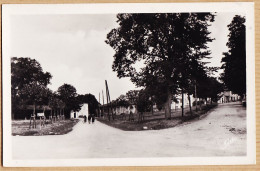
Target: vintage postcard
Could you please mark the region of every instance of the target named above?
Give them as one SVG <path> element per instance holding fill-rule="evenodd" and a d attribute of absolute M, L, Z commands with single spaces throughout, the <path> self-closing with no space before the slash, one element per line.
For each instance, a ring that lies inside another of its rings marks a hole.
<path fill-rule="evenodd" d="M 159 166 L 182 165 L 225 165 L 256 164 L 255 132 L 255 58 L 254 29 L 254 3 L 135 3 L 113 4 L 8 4 L 2 6 L 2 33 L 3 139 L 3 165 L 8 167 L 53 166 Z"/>

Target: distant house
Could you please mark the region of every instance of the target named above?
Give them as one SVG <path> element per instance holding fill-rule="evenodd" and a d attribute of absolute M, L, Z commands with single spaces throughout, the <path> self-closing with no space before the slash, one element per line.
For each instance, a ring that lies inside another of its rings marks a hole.
<path fill-rule="evenodd" d="M 171 105 L 171 109 L 178 109 L 182 107 L 182 96 L 181 94 L 176 97 L 177 101 L 172 101 Z M 184 108 L 189 106 L 188 94 L 185 93 L 184 96 Z M 192 105 L 195 100 L 196 99 L 192 96 L 194 95 L 190 95 L 191 107 Z"/>
<path fill-rule="evenodd" d="M 219 94 L 220 98 L 218 101 L 218 103 L 225 103 L 237 101 L 241 99 L 241 97 L 237 94 L 233 94 L 232 91 L 226 90 L 227 91 L 222 92 Z"/>
<path fill-rule="evenodd" d="M 117 115 L 119 115 L 123 113 L 128 114 L 130 114 L 131 111 L 134 115 L 135 113 L 136 115 L 137 111 L 136 105 L 132 104 L 132 105 L 127 106 L 129 107 L 120 106 L 116 106 L 118 107 L 113 108 L 113 112 Z"/>
<path fill-rule="evenodd" d="M 133 114 L 137 114 L 138 112 L 136 106 L 137 105 L 132 104 L 127 107 L 123 106 L 119 106 L 113 107 L 113 112 L 117 115 L 119 115 L 123 113 L 128 114 L 130 114 L 131 111 Z M 177 101 L 172 101 L 171 105 L 171 109 L 173 110 L 178 109 L 180 109 L 182 105 L 182 95 L 178 95 L 177 97 Z M 184 94 L 184 107 L 188 107 L 189 105 L 188 94 Z M 153 112 L 156 112 L 160 110 L 158 109 L 156 104 L 154 104 L 153 107 Z M 191 106 L 195 100 L 195 99 L 192 95 L 190 96 L 191 100 Z M 106 106 L 107 108 L 107 105 L 103 105 Z"/>
<path fill-rule="evenodd" d="M 88 104 L 86 103 L 84 103 L 80 110 L 81 111 L 73 111 L 73 109 L 70 113 L 70 118 L 77 118 L 85 116 L 88 116 L 89 115 L 89 111 Z"/>

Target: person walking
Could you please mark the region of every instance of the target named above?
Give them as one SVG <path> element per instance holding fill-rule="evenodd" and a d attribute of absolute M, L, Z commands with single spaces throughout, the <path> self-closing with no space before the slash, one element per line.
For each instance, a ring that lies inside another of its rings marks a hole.
<path fill-rule="evenodd" d="M 84 123 L 88 122 L 87 121 L 87 117 L 88 116 L 84 115 Z"/>
<path fill-rule="evenodd" d="M 91 114 L 88 115 L 88 121 L 90 125 L 91 119 Z"/>
<path fill-rule="evenodd" d="M 92 124 L 94 124 L 95 118 L 95 114 L 92 114 L 91 119 L 92 117 Z"/>

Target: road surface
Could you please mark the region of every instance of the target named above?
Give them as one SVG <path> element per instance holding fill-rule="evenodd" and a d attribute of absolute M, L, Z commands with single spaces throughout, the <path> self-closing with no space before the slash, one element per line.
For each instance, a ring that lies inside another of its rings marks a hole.
<path fill-rule="evenodd" d="M 246 109 L 237 103 L 229 103 L 227 104 L 221 104 L 210 112 L 206 117 L 172 128 L 160 130 L 138 131 L 124 131 L 108 126 L 97 121 L 93 124 L 86 124 L 79 122 L 73 129 L 73 131 L 65 135 L 37 136 L 12 136 L 13 159 L 67 159 L 72 158 L 76 159 L 91 158 L 144 157 L 188 157 L 227 156 L 241 156 L 246 155 Z"/>

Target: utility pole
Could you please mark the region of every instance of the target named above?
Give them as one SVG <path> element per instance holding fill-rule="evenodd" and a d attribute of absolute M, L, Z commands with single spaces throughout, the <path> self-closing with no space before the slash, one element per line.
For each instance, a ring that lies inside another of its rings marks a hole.
<path fill-rule="evenodd" d="M 102 116 L 104 116 L 104 94 L 102 89 L 102 95 L 103 103 L 102 112 Z"/>
<path fill-rule="evenodd" d="M 108 118 L 110 122 L 110 111 L 111 109 L 111 114 L 114 121 L 114 117 L 112 108 L 111 101 L 110 97 L 109 90 L 107 82 L 107 80 L 105 80 L 106 89 L 107 101 L 107 105 L 109 106 L 108 109 Z"/>
<path fill-rule="evenodd" d="M 105 79 L 106 92 L 107 106 L 108 111 L 107 109 L 108 112 L 107 117 L 108 115 L 108 119 L 110 122 L 110 110 L 108 106 L 109 102 L 109 96 L 108 89 L 107 82 Z"/>

